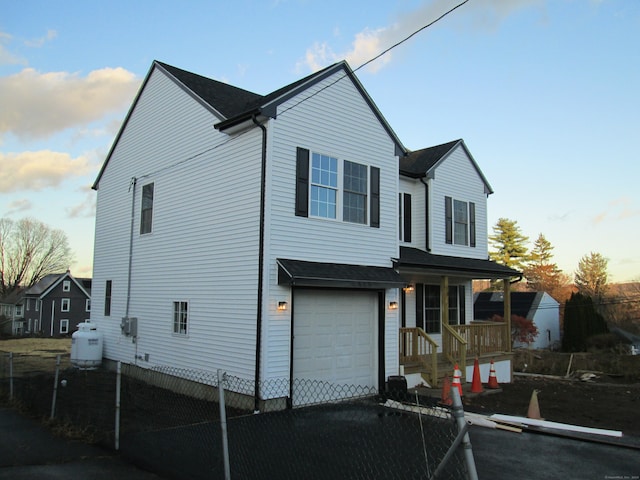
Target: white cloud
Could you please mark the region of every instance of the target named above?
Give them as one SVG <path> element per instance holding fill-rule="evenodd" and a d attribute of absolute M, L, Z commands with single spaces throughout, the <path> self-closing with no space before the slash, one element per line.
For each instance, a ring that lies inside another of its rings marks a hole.
<path fill-rule="evenodd" d="M 27 61 L 24 59 L 16 56 L 9 52 L 6 48 L 4 44 L 11 42 L 12 38 L 10 34 L 0 31 L 0 65 L 26 65 Z"/>
<path fill-rule="evenodd" d="M 84 176 L 95 171 L 87 157 L 83 156 L 72 158 L 69 154 L 46 150 L 42 151 L 0 154 L 0 193 L 6 193 L 27 190 L 38 191 L 50 187 L 56 187 L 69 178 Z"/>
<path fill-rule="evenodd" d="M 317 42 L 307 49 L 304 59 L 298 63 L 298 67 L 305 66 L 313 72 L 339 60 L 346 59 L 354 69 L 360 66 L 438 18 L 458 3 L 454 4 L 449 0 L 436 0 L 426 1 L 417 9 L 406 13 L 400 16 L 389 26 L 373 29 L 368 27 L 357 33 L 349 50 L 345 52 L 335 53 L 327 42 Z M 452 15 L 471 21 L 472 28 L 479 29 L 495 28 L 506 17 L 515 11 L 534 5 L 544 5 L 544 0 L 474 0 L 455 11 Z M 391 62 L 393 53 L 390 51 L 372 63 L 367 67 L 369 71 L 376 72 Z"/>
<path fill-rule="evenodd" d="M 96 209 L 96 192 L 89 187 L 87 187 L 81 190 L 84 192 L 83 200 L 76 205 L 72 207 L 66 209 L 67 215 L 71 218 L 94 218 Z"/>
<path fill-rule="evenodd" d="M 31 68 L 25 68 L 20 73 L 0 78 L 0 133 L 13 132 L 16 136 L 28 139 L 47 136 L 74 126 L 83 125 L 99 119 L 108 113 L 121 110 L 131 103 L 141 81 L 133 74 L 122 68 L 106 68 L 90 72 L 86 77 L 66 72 L 41 73 Z"/>
<path fill-rule="evenodd" d="M 49 29 L 44 36 L 35 39 L 27 40 L 24 42 L 26 46 L 35 48 L 39 48 L 43 46 L 47 42 L 51 41 L 57 37 L 57 31 Z"/>
<path fill-rule="evenodd" d="M 27 199 L 19 199 L 14 201 L 13 201 L 8 204 L 6 214 L 9 215 L 16 213 L 23 212 L 30 210 L 33 206 L 31 201 Z"/>

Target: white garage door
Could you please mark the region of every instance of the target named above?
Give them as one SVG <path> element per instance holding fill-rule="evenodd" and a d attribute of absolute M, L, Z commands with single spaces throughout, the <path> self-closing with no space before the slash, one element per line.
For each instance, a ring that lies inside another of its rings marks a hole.
<path fill-rule="evenodd" d="M 294 382 L 293 402 L 297 405 L 315 403 L 332 399 L 348 397 L 357 390 L 351 387 L 376 387 L 377 357 L 376 351 L 377 337 L 377 292 L 302 290 L 295 293 L 293 374 Z"/>

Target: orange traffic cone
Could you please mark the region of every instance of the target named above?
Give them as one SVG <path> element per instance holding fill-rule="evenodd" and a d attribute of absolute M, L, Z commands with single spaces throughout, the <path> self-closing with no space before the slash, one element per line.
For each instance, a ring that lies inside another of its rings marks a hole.
<path fill-rule="evenodd" d="M 453 401 L 451 395 L 451 383 L 448 375 L 445 375 L 443 382 L 442 393 L 441 404 L 446 405 L 452 405 Z"/>
<path fill-rule="evenodd" d="M 487 388 L 492 389 L 496 389 L 500 388 L 498 383 L 497 380 L 493 359 L 492 358 L 490 365 L 490 370 Z"/>
<path fill-rule="evenodd" d="M 452 388 L 457 386 L 457 388 L 461 398 L 463 395 L 462 387 L 461 382 L 461 372 L 459 369 L 458 364 L 455 364 L 454 369 L 454 375 L 452 384 Z"/>
<path fill-rule="evenodd" d="M 537 395 L 539 391 L 537 390 L 533 390 L 527 414 L 527 418 L 542 420 L 543 418 L 541 417 L 538 399 Z"/>
<path fill-rule="evenodd" d="M 471 391 L 473 393 L 482 393 L 483 389 L 480 374 L 479 361 L 477 357 L 476 357 L 474 362 L 474 366 L 472 382 Z"/>

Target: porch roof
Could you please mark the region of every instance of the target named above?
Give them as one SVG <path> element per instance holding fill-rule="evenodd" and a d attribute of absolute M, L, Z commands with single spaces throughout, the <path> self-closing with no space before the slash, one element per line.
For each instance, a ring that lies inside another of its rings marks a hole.
<path fill-rule="evenodd" d="M 367 266 L 306 261 L 278 258 L 277 262 L 278 266 L 278 285 L 321 287 L 357 288 L 377 289 L 384 288 L 396 288 L 404 286 L 406 282 L 402 278 L 392 267 Z"/>
<path fill-rule="evenodd" d="M 467 276 L 474 279 L 502 279 L 522 276 L 521 272 L 489 260 L 437 255 L 416 248 L 400 246 L 400 258 L 394 261 L 394 266 L 399 269 L 405 269 L 418 270 L 428 273 L 446 274 L 462 276 Z"/>

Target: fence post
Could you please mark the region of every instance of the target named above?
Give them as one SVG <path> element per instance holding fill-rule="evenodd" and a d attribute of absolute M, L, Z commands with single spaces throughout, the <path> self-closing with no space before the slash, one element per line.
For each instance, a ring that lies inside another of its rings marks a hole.
<path fill-rule="evenodd" d="M 13 385 L 13 352 L 9 352 L 8 357 L 9 355 L 9 400 L 12 401 L 13 399 L 14 390 Z"/>
<path fill-rule="evenodd" d="M 225 480 L 231 480 L 229 457 L 227 430 L 226 411 L 224 393 L 224 381 L 226 374 L 220 369 L 217 370 L 218 380 L 219 404 L 220 414 L 220 418 L 222 437 L 223 454 L 225 475 Z"/>
<path fill-rule="evenodd" d="M 114 447 L 117 452 L 119 449 L 120 424 L 121 404 L 121 363 L 119 360 L 117 363 L 116 387 L 115 410 L 115 420 Z"/>
<path fill-rule="evenodd" d="M 55 417 L 55 412 L 57 396 L 58 385 L 59 375 L 60 361 L 61 357 L 59 353 L 56 357 L 56 363 L 53 394 L 52 402 L 50 418 L 52 421 Z"/>
<path fill-rule="evenodd" d="M 459 392 L 457 388 L 452 388 L 451 392 L 453 399 L 453 415 L 456 421 L 460 433 L 465 432 L 462 441 L 465 462 L 467 467 L 468 476 L 469 480 L 478 480 L 477 472 L 470 439 L 467 432 L 468 426 L 465 420 L 462 402 Z"/>

